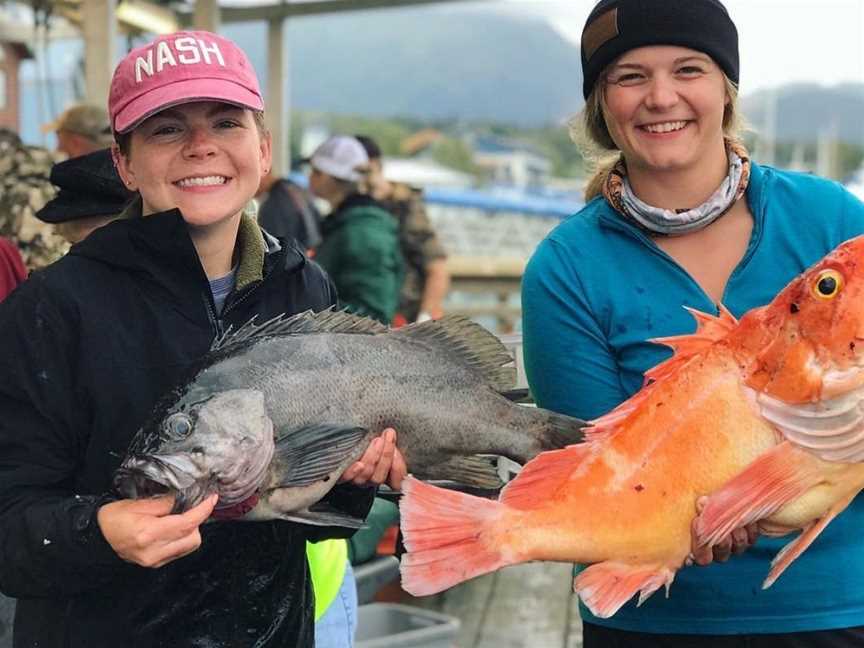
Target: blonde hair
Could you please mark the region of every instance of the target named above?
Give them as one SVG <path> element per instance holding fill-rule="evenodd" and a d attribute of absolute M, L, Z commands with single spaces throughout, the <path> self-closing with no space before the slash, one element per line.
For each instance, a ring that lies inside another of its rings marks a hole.
<path fill-rule="evenodd" d="M 579 148 L 586 163 L 586 167 L 592 174 L 585 188 L 585 200 L 589 201 L 601 193 L 602 188 L 609 174 L 621 158 L 621 152 L 610 135 L 603 113 L 603 107 L 605 98 L 603 80 L 606 76 L 604 71 L 599 78 L 580 113 L 572 117 L 568 123 L 571 138 Z M 724 74 L 725 88 L 730 101 L 725 108 L 722 124 L 725 137 L 736 142 L 740 141 L 744 128 L 744 122 L 738 108 L 738 87 Z"/>

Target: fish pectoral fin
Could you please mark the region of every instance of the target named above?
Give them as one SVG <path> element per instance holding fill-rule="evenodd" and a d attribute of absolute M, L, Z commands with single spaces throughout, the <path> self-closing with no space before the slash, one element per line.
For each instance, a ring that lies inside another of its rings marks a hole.
<path fill-rule="evenodd" d="M 795 539 L 784 546 L 771 562 L 771 569 L 762 586 L 763 590 L 769 588 L 792 562 L 804 552 L 835 517 L 845 509 L 855 496 L 856 492 L 830 508 L 823 517 L 813 522 Z"/>
<path fill-rule="evenodd" d="M 271 489 L 287 487 L 299 487 L 308 485 L 317 481 L 332 478 L 334 473 L 352 454 L 356 454 L 358 445 L 369 432 L 366 428 L 341 424 L 318 423 L 287 430 L 283 428 L 277 434 L 275 456 L 280 460 L 282 476 L 275 483 L 268 485 Z"/>
<path fill-rule="evenodd" d="M 695 530 L 696 542 L 701 546 L 715 545 L 735 529 L 768 517 L 821 482 L 823 478 L 820 472 L 817 459 L 804 450 L 785 440 L 761 455 L 722 487 L 708 496 L 706 504 L 698 517 Z"/>
<path fill-rule="evenodd" d="M 640 596 L 637 605 L 640 605 L 658 589 L 665 586 L 667 597 L 669 588 L 674 579 L 676 570 L 664 565 L 634 565 L 611 561 L 606 561 L 589 566 L 574 579 L 574 590 L 595 616 L 602 618 L 607 618 L 613 615 L 638 592 Z"/>
<path fill-rule="evenodd" d="M 336 526 L 354 529 L 358 529 L 365 528 L 365 520 L 351 516 L 334 509 L 321 507 L 314 510 L 304 509 L 293 511 L 280 515 L 280 519 L 315 526 Z"/>
<path fill-rule="evenodd" d="M 503 486 L 503 482 L 498 473 L 494 457 L 473 455 L 466 457 L 451 457 L 442 462 L 418 468 L 417 476 L 423 479 L 438 481 L 442 480 L 454 482 L 453 486 L 457 491 L 460 487 L 475 488 L 487 490 L 498 490 Z M 440 486 L 449 487 L 443 484 L 436 484 Z"/>

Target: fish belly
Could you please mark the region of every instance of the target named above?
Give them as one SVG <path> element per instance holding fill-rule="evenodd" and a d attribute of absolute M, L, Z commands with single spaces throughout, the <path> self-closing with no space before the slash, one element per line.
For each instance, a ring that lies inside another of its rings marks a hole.
<path fill-rule="evenodd" d="M 864 488 L 864 465 L 827 462 L 813 458 L 818 461 L 825 477 L 821 484 L 809 490 L 798 498 L 787 504 L 766 520 L 771 524 L 796 529 L 805 527 L 812 522 L 823 517 L 828 510 L 838 502 L 856 494 Z"/>
<path fill-rule="evenodd" d="M 567 481 L 554 491 L 556 525 L 561 535 L 572 534 L 567 548 L 575 553 L 569 559 L 585 563 L 609 560 L 680 564 L 690 551 L 692 521 L 696 514 L 696 499 L 717 489 L 767 449 L 778 443 L 778 436 L 748 403 L 740 382 L 736 364 L 722 357 L 709 357 L 690 367 L 662 383 L 611 436 L 598 440 L 587 457 L 574 468 Z"/>

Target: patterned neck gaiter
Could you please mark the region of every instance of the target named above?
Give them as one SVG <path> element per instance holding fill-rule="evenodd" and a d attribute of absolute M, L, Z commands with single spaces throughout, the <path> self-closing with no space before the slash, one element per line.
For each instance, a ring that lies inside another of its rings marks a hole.
<path fill-rule="evenodd" d="M 622 157 L 609 174 L 602 188 L 603 195 L 613 208 L 648 234 L 670 236 L 681 235 L 704 228 L 727 212 L 745 192 L 748 185 L 750 174 L 750 163 L 749 154 L 742 144 L 726 139 L 726 146 L 729 163 L 729 172 L 717 190 L 702 204 L 691 209 L 671 210 L 651 206 L 641 200 L 634 194 L 627 177 L 626 166 Z"/>

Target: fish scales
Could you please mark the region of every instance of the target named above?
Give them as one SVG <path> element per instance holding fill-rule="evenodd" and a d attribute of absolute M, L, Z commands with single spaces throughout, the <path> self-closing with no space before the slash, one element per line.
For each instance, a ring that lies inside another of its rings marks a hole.
<path fill-rule="evenodd" d="M 380 340 L 372 337 L 343 334 L 305 334 L 307 335 L 266 338 L 254 343 L 241 358 L 229 357 L 203 371 L 198 388 L 203 395 L 216 389 L 249 388 L 262 390 L 278 436 L 282 430 L 317 421 L 337 421 L 365 427 L 372 435 L 390 425 L 406 438 L 405 452 L 427 461 L 443 458 L 453 452 L 511 454 L 523 461 L 539 450 L 534 440 L 515 426 L 522 425 L 530 432 L 536 419 L 503 399 L 467 367 L 455 367 L 434 348 L 419 344 L 408 338 Z M 423 439 L 434 430 L 436 441 L 423 448 Z"/>

